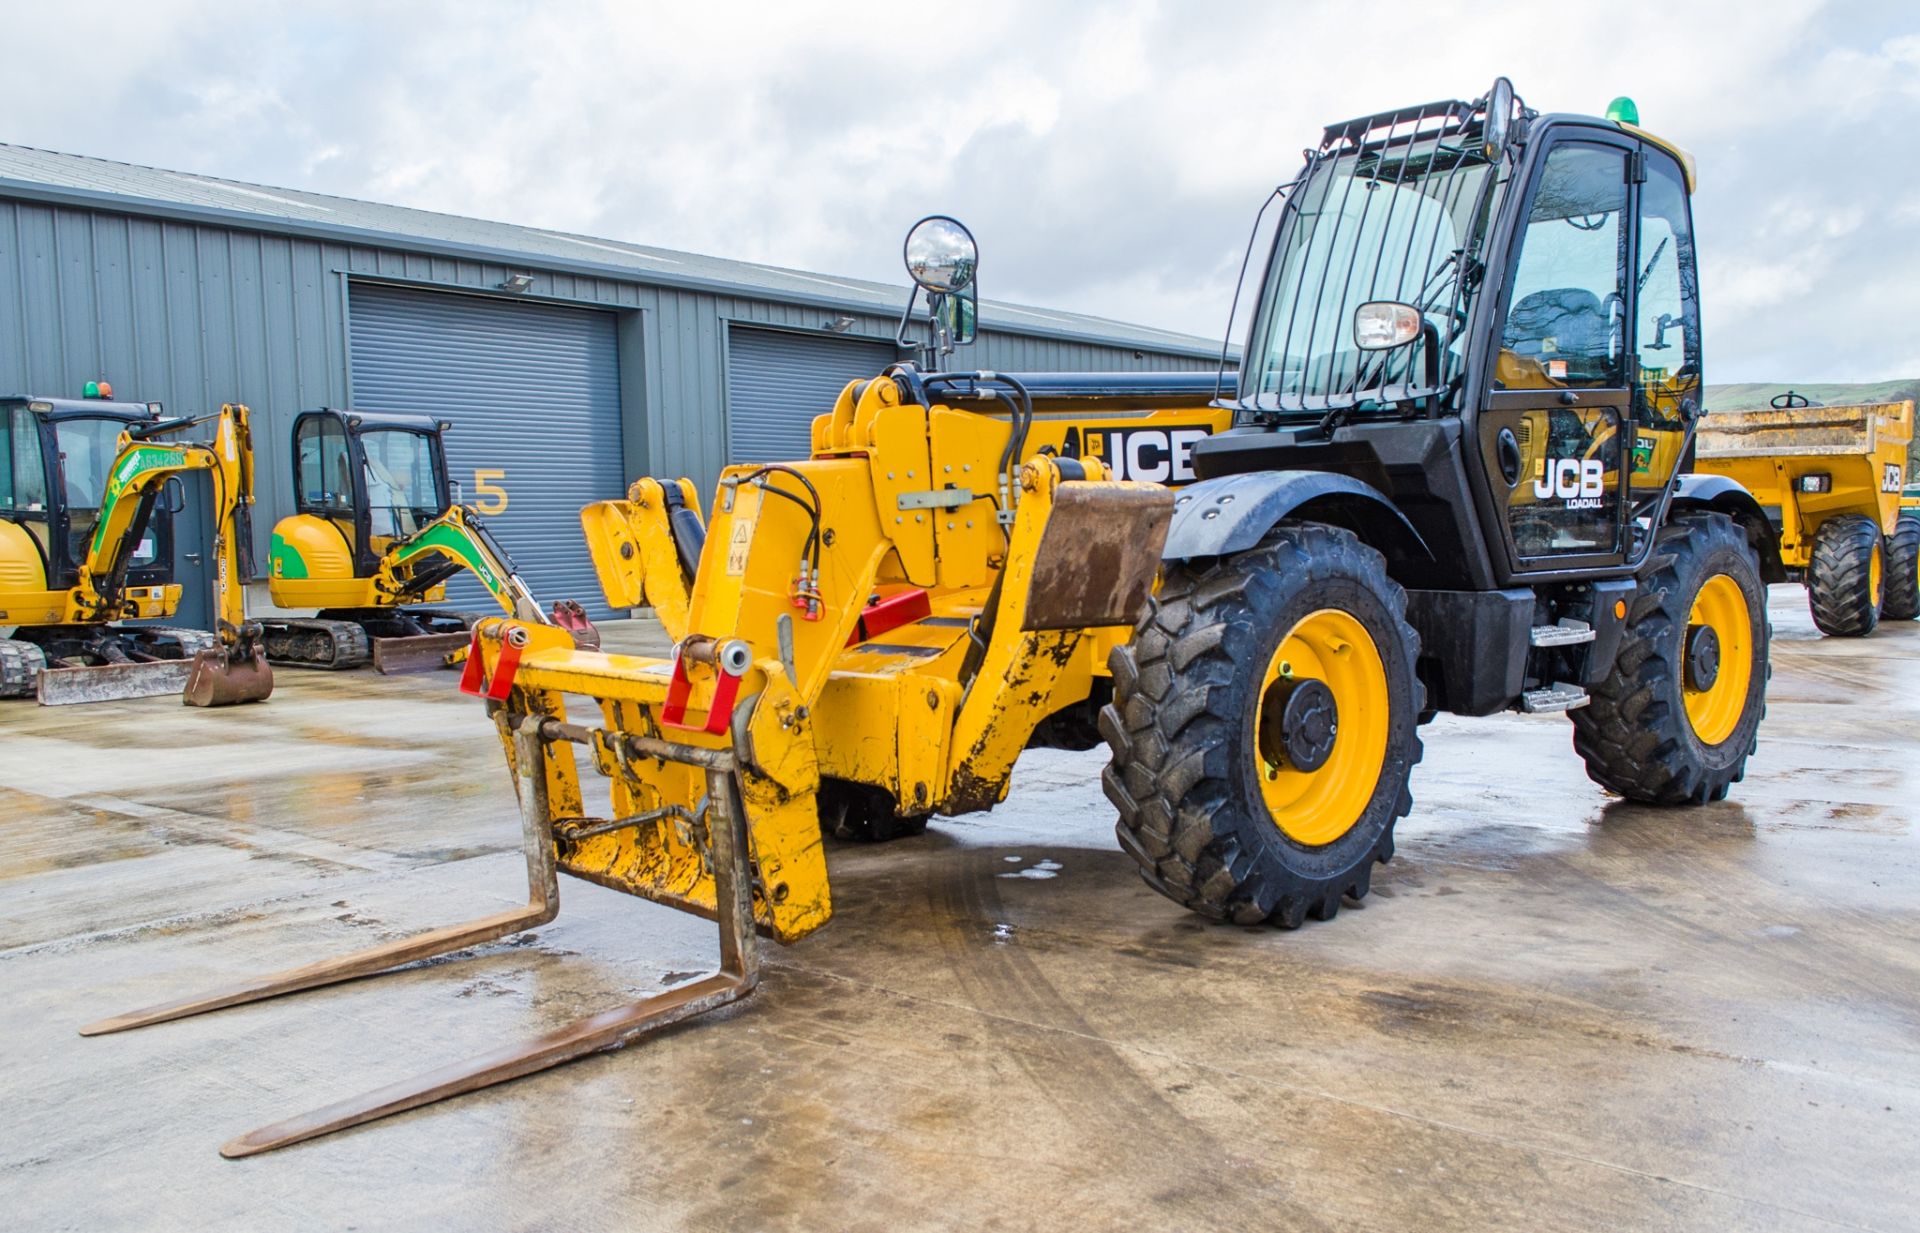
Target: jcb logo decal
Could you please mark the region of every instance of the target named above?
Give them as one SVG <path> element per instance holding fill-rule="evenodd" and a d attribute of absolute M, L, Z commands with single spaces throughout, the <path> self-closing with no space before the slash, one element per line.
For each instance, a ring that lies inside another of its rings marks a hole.
<path fill-rule="evenodd" d="M 1067 436 L 1067 454 L 1098 459 L 1109 471 L 1113 479 L 1168 484 L 1192 483 L 1195 478 L 1191 457 L 1193 445 L 1210 434 L 1206 427 L 1173 427 L 1169 428 L 1086 429 L 1082 441 L 1078 430 L 1070 429 Z"/>
<path fill-rule="evenodd" d="M 1534 496 L 1538 499 L 1558 498 L 1566 502 L 1568 508 L 1600 508 L 1605 490 L 1605 465 L 1602 459 L 1563 458 L 1545 460 L 1533 485 Z"/>

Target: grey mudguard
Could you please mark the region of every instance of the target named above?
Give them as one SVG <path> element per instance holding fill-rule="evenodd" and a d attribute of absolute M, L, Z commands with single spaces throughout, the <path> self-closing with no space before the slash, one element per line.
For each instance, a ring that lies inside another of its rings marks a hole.
<path fill-rule="evenodd" d="M 1253 547 L 1275 524 L 1307 503 L 1323 498 L 1334 498 L 1342 504 L 1367 502 L 1404 527 L 1416 545 L 1421 541 L 1411 525 L 1383 494 L 1364 482 L 1336 473 L 1312 471 L 1263 471 L 1226 476 L 1198 482 L 1180 489 L 1162 557 L 1169 560 L 1234 553 Z"/>
<path fill-rule="evenodd" d="M 1696 473 L 1682 474 L 1676 482 L 1673 499 L 1678 502 L 1710 505 L 1720 498 L 1731 495 L 1757 507 L 1757 503 L 1745 487 L 1729 477 L 1710 473 Z"/>

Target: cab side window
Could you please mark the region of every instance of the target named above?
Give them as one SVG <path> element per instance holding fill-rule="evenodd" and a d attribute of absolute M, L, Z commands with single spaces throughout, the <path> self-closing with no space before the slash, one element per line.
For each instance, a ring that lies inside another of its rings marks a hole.
<path fill-rule="evenodd" d="M 1494 378 L 1500 389 L 1624 387 L 1626 204 L 1625 151 L 1611 146 L 1563 143 L 1550 150 L 1530 211 L 1517 262 L 1510 281 L 1509 304 Z"/>
<path fill-rule="evenodd" d="M 1665 156 L 1650 151 L 1647 179 L 1641 190 L 1639 269 L 1637 274 L 1636 347 L 1639 374 L 1634 386 L 1636 420 L 1657 427 L 1676 426 L 1698 408 L 1700 364 L 1696 269 L 1685 191 L 1680 170 Z"/>
<path fill-rule="evenodd" d="M 44 513 L 46 500 L 44 463 L 37 421 L 27 408 L 14 408 L 9 411 L 4 433 L 0 435 L 0 508 Z"/>
<path fill-rule="evenodd" d="M 351 517 L 353 506 L 353 479 L 344 427 L 330 416 L 314 416 L 301 422 L 296 436 L 296 470 L 297 504 L 301 511 L 332 517 Z"/>

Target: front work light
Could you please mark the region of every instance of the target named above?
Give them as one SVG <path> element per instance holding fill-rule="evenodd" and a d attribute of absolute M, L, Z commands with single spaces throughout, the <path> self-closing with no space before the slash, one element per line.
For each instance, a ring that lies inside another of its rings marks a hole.
<path fill-rule="evenodd" d="M 1830 473 L 1811 473 L 1800 476 L 1796 482 L 1796 489 L 1802 493 L 1817 494 L 1824 494 L 1832 492 L 1832 481 Z"/>
<path fill-rule="evenodd" d="M 1353 324 L 1355 346 L 1364 351 L 1387 350 L 1410 343 L 1420 335 L 1423 323 L 1422 314 L 1412 305 L 1390 301 L 1369 301 L 1356 308 Z"/>

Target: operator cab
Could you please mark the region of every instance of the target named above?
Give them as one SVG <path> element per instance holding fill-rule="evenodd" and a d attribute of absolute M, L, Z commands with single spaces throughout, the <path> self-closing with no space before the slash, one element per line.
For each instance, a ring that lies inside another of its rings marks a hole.
<path fill-rule="evenodd" d="M 1239 428 L 1194 448 L 1195 469 L 1203 477 L 1271 468 L 1342 471 L 1387 493 L 1421 535 L 1431 559 L 1407 566 L 1413 585 L 1468 589 L 1566 579 L 1635 567 L 1649 548 L 1700 411 L 1701 372 L 1695 255 L 1689 209 L 1692 169 L 1688 156 L 1638 128 L 1630 100 L 1617 100 L 1607 119 L 1533 113 L 1501 78 L 1484 98 L 1400 109 L 1329 126 L 1295 181 L 1275 193 L 1255 242 L 1268 244 L 1263 279 L 1252 293 L 1239 390 L 1230 400 Z"/>
<path fill-rule="evenodd" d="M 442 437 L 446 423 L 424 415 L 365 412 L 324 408 L 299 415 L 294 426 L 295 489 L 297 512 L 322 518 L 336 526 L 353 550 L 356 576 L 371 576 L 388 544 L 411 536 L 445 513 L 452 503 Z"/>
<path fill-rule="evenodd" d="M 161 405 L 84 398 L 0 397 L 0 509 L 0 518 L 24 529 L 37 549 L 48 590 L 64 590 L 77 584 L 79 566 L 86 560 L 122 436 L 129 427 L 159 421 Z M 127 583 L 136 586 L 164 585 L 172 581 L 173 541 L 172 516 L 180 508 L 179 485 L 169 484 L 167 502 L 154 504 L 127 573 Z"/>

